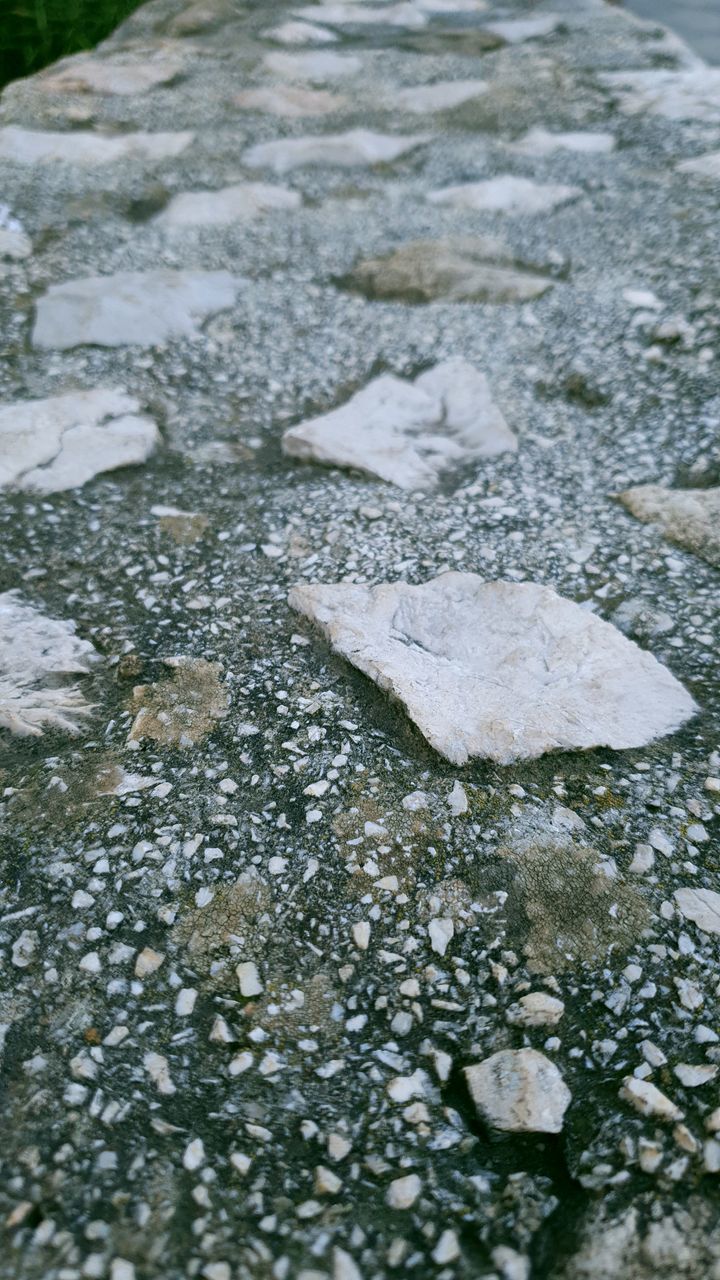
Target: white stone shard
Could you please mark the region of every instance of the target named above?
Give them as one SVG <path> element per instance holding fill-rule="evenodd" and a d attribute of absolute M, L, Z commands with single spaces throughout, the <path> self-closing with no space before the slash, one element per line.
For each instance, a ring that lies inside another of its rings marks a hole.
<path fill-rule="evenodd" d="M 251 168 L 270 168 L 280 174 L 302 166 L 341 167 L 367 166 L 383 163 L 390 163 L 428 141 L 431 135 L 388 135 L 362 129 L 358 129 L 339 134 L 313 135 L 258 144 L 245 151 L 243 162 Z"/>
<path fill-rule="evenodd" d="M 556 1026 L 564 1014 L 565 1003 L 545 992 L 532 992 L 521 997 L 516 1004 L 509 1007 L 507 1011 L 506 1018 L 510 1025 L 525 1027 L 548 1026 Z"/>
<path fill-rule="evenodd" d="M 484 212 L 503 213 L 511 215 L 545 213 L 576 200 L 583 194 L 581 188 L 560 184 L 542 184 L 527 178 L 503 175 L 490 179 L 448 187 L 429 192 L 427 196 L 428 201 L 435 204 L 447 204 L 458 208 Z"/>
<path fill-rule="evenodd" d="M 339 37 L 333 32 L 310 21 L 295 21 L 289 20 L 276 27 L 267 30 L 262 33 L 263 37 L 279 43 L 294 46 L 310 44 L 322 44 L 335 43 Z"/>
<path fill-rule="evenodd" d="M 649 1081 L 633 1076 L 626 1076 L 619 1091 L 619 1097 L 634 1107 L 640 1114 L 661 1120 L 678 1121 L 683 1118 L 683 1112 L 663 1093 Z"/>
<path fill-rule="evenodd" d="M 85 345 L 113 347 L 125 345 L 154 346 L 172 338 L 197 336 L 202 322 L 218 312 L 232 307 L 240 284 L 240 279 L 225 271 L 202 271 L 158 269 L 76 279 L 51 286 L 38 301 L 32 339 L 34 347 L 64 349 Z"/>
<path fill-rule="evenodd" d="M 415 4 L 402 0 L 398 3 L 381 5 L 361 5 L 351 1 L 347 3 L 323 3 L 293 11 L 297 16 L 322 22 L 331 26 L 360 25 L 371 25 L 394 26 L 409 29 L 420 29 L 426 26 L 428 19 L 422 9 Z"/>
<path fill-rule="evenodd" d="M 405 1210 L 411 1208 L 421 1194 L 422 1184 L 418 1175 L 410 1174 L 393 1180 L 389 1185 L 386 1194 L 386 1202 L 389 1207 L 396 1210 Z"/>
<path fill-rule="evenodd" d="M 183 192 L 175 196 L 156 218 L 156 223 L 162 226 L 171 227 L 227 225 L 236 221 L 252 219 L 274 210 L 293 210 L 301 207 L 302 199 L 300 194 L 287 188 L 260 183 L 241 183 L 214 191 Z"/>
<path fill-rule="evenodd" d="M 432 919 L 428 925 L 428 933 L 432 950 L 440 956 L 444 956 L 455 932 L 453 920 L 448 917 Z"/>
<path fill-rule="evenodd" d="M 501 20 L 485 24 L 485 29 L 511 44 L 522 43 L 529 40 L 547 37 L 557 29 L 561 21 L 561 15 L 550 13 L 535 17 Z"/>
<path fill-rule="evenodd" d="M 10 229 L 0 226 L 0 259 L 19 261 L 29 257 L 32 251 L 32 243 L 27 235 L 21 230 Z"/>
<path fill-rule="evenodd" d="M 265 70 L 286 80 L 323 84 L 325 81 L 356 75 L 362 69 L 362 60 L 354 55 L 337 53 L 333 51 L 319 50 L 299 53 L 273 52 L 266 54 L 263 60 Z"/>
<path fill-rule="evenodd" d="M 299 86 L 280 86 L 274 87 L 249 89 L 239 92 L 233 99 L 234 103 L 242 109 L 255 111 L 289 119 L 323 116 L 339 110 L 346 105 L 346 100 L 343 96 L 332 93 L 326 90 L 310 89 Z"/>
<path fill-rule="evenodd" d="M 600 80 L 613 94 L 621 109 L 628 114 L 648 113 L 675 120 L 720 123 L 720 67 L 700 66 L 679 70 L 657 69 L 614 72 L 601 75 Z"/>
<path fill-rule="evenodd" d="M 620 501 L 638 520 L 658 525 L 667 538 L 715 565 L 720 565 L 720 487 L 700 489 L 674 490 L 658 485 L 649 484 L 634 487 L 619 494 Z"/>
<path fill-rule="evenodd" d="M 453 359 L 441 363 L 410 382 L 389 374 L 376 378 L 339 408 L 291 428 L 283 436 L 283 452 L 294 457 L 359 470 L 407 490 L 434 488 L 441 474 L 453 465 L 517 449 L 517 439 L 494 402 L 485 376 L 463 359 Z"/>
<path fill-rule="evenodd" d="M 94 166 L 117 162 L 127 158 L 155 161 L 178 156 L 190 145 L 195 135 L 190 131 L 166 132 L 137 132 L 111 136 L 87 131 L 60 132 L 29 130 L 12 125 L 0 128 L 0 159 L 26 165 L 57 163 Z"/>
<path fill-rule="evenodd" d="M 168 49 L 128 51 L 103 58 L 84 54 L 75 55 L 55 64 L 36 80 L 37 87 L 49 92 L 88 92 L 111 95 L 137 96 L 177 78 L 184 70 L 184 60 Z"/>
<path fill-rule="evenodd" d="M 394 90 L 384 95 L 383 104 L 388 108 L 414 114 L 427 114 L 451 109 L 486 93 L 490 87 L 484 80 L 469 80 L 439 81 L 431 84 L 417 85 Z"/>
<path fill-rule="evenodd" d="M 418 586 L 400 582 L 371 587 L 348 583 L 296 586 L 289 594 L 289 605 L 317 623 L 331 646 L 400 703 L 434 749 L 456 765 L 478 755 L 505 764 L 537 757 L 548 751 L 582 749 L 603 746 L 619 749 L 638 747 L 676 730 L 697 711 L 692 697 L 667 669 L 610 624 L 538 583 L 486 582 L 476 574 L 449 572 Z"/>
<path fill-rule="evenodd" d="M 715 151 L 681 162 L 677 167 L 678 171 L 695 175 L 703 179 L 715 182 L 720 182 L 720 151 Z"/>
<path fill-rule="evenodd" d="M 677 890 L 674 895 L 676 904 L 684 919 L 692 921 L 704 932 L 715 935 L 720 935 L 720 893 L 707 889 L 699 889 L 688 887 Z"/>
<path fill-rule="evenodd" d="M 20 598 L 16 591 L 0 593 L 0 727 L 20 736 L 41 736 L 45 727 L 57 728 L 73 734 L 78 732 L 82 721 L 92 709 L 77 686 L 63 683 L 66 676 L 88 672 L 97 655 L 92 645 L 76 636 L 74 622 L 51 618 Z"/>
<path fill-rule="evenodd" d="M 95 389 L 0 406 L 0 488 L 12 488 L 48 494 L 78 487 L 100 473 L 144 462 L 154 450 L 160 439 L 156 422 L 141 413 L 140 403 L 122 391 Z"/>
<path fill-rule="evenodd" d="M 517 1050 L 503 1050 L 479 1063 L 465 1068 L 464 1073 L 470 1094 L 478 1112 L 491 1127 L 504 1131 L 526 1133 L 536 1132 L 561 1133 L 565 1112 L 571 1100 L 571 1094 L 557 1066 L 542 1053 L 533 1049 L 524 1048 Z"/>
<path fill-rule="evenodd" d="M 510 145 L 509 149 L 520 154 L 541 157 L 551 155 L 560 150 L 576 153 L 598 155 L 611 153 L 616 148 L 616 139 L 613 134 L 606 132 L 573 131 L 569 132 L 551 132 L 542 127 L 536 127 L 531 129 L 514 143 Z"/>

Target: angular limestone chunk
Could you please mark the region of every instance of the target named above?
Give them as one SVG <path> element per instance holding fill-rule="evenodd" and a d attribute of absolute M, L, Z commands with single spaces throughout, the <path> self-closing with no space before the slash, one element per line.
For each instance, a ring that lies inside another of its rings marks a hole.
<path fill-rule="evenodd" d="M 668 538 L 682 547 L 695 553 L 714 565 L 720 565 L 720 487 L 703 489 L 674 490 L 651 484 L 633 487 L 619 495 L 621 501 L 634 516 L 643 522 L 657 524 Z"/>
<path fill-rule="evenodd" d="M 444 188 L 428 193 L 427 198 L 431 203 L 451 205 L 458 208 L 484 212 L 504 213 L 512 215 L 530 215 L 548 212 L 577 199 L 583 194 L 580 188 L 559 184 L 539 184 L 530 179 L 508 175 L 503 175 L 491 179 Z"/>
<path fill-rule="evenodd" d="M 35 131 L 10 125 L 0 129 L 0 159 L 26 165 L 62 162 L 74 165 L 100 165 L 117 162 L 126 158 L 153 160 L 176 157 L 184 151 L 194 139 L 194 134 L 190 131 L 149 133 L 140 132 L 108 136 L 87 131 L 67 132 Z"/>
<path fill-rule="evenodd" d="M 476 755 L 505 764 L 560 749 L 569 750 L 603 746 L 622 750 L 643 745 L 678 728 L 697 711 L 692 697 L 667 669 L 609 624 L 548 588 L 532 583 L 486 582 L 476 574 L 449 572 L 418 586 L 400 582 L 371 587 L 348 583 L 296 586 L 289 594 L 289 605 L 317 623 L 334 651 L 345 657 L 402 705 L 431 745 L 449 761 L 459 765 Z"/>
<path fill-rule="evenodd" d="M 283 436 L 283 451 L 293 457 L 361 470 L 407 490 L 433 488 L 444 470 L 458 463 L 517 449 L 517 439 L 494 402 L 485 376 L 463 359 L 445 361 L 410 382 L 388 375 L 379 376 L 338 409 L 290 428 Z"/>
<path fill-rule="evenodd" d="M 224 225 L 237 221 L 255 218 L 273 210 L 297 209 L 302 203 L 302 198 L 298 193 L 282 187 L 259 183 L 242 183 L 215 191 L 184 192 L 175 196 L 156 218 L 157 224 L 168 227 Z"/>
<path fill-rule="evenodd" d="M 464 1068 L 464 1074 L 472 1099 L 479 1113 L 491 1127 L 504 1131 L 523 1133 L 541 1132 L 558 1133 L 562 1130 L 564 1115 L 571 1100 L 571 1094 L 556 1065 L 543 1054 L 533 1049 L 524 1049 L 499 1051 L 482 1062 Z"/>
<path fill-rule="evenodd" d="M 237 94 L 233 100 L 236 105 L 245 110 L 252 110 L 289 119 L 327 115 L 344 107 L 347 101 L 344 97 L 325 90 L 316 90 L 295 86 L 281 86 L 270 88 L 259 88 L 244 90 Z"/>
<path fill-rule="evenodd" d="M 632 1076 L 626 1076 L 619 1091 L 619 1097 L 630 1104 L 643 1115 L 662 1120 L 677 1121 L 683 1119 L 683 1112 L 663 1093 L 649 1081 Z"/>
<path fill-rule="evenodd" d="M 688 887 L 677 890 L 674 895 L 677 906 L 682 916 L 696 924 L 704 932 L 715 935 L 720 935 L 720 893 L 707 889 L 697 889 Z"/>
<path fill-rule="evenodd" d="M 39 348 L 69 349 L 81 345 L 118 346 L 127 345 L 154 346 L 176 337 L 195 337 L 199 332 L 200 324 L 210 316 L 233 306 L 240 280 L 226 271 L 178 271 L 160 269 L 151 271 L 82 278 L 51 286 L 38 301 L 32 343 Z"/>
<path fill-rule="evenodd" d="M 74 674 L 86 674 L 98 657 L 92 645 L 76 636 L 74 623 L 48 617 L 38 609 L 22 600 L 16 591 L 0 593 L 0 728 L 22 736 L 41 736 L 44 727 L 58 728 L 73 734 L 78 732 L 82 721 L 92 709 L 76 686 L 60 683 L 64 677 Z"/>
<path fill-rule="evenodd" d="M 317 135 L 262 143 L 250 148 L 243 156 L 244 163 L 252 168 L 268 167 L 280 173 L 302 166 L 341 167 L 367 166 L 382 163 L 390 163 L 428 141 L 430 135 L 387 135 L 357 128 L 342 134 Z"/>

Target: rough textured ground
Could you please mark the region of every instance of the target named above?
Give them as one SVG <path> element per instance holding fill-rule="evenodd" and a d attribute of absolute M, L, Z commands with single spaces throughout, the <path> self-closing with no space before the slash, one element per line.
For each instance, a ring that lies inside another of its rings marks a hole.
<path fill-rule="evenodd" d="M 376 1280 L 391 1275 L 449 1280 L 665 1280 L 720 1276 L 719 903 L 720 730 L 717 685 L 717 566 L 632 516 L 616 495 L 641 484 L 703 490 L 720 480 L 718 182 L 676 167 L 720 148 L 720 86 L 677 39 L 596 0 L 533 5 L 393 4 L 373 22 L 330 27 L 337 5 L 321 7 L 336 41 L 286 46 L 289 5 L 153 0 L 95 54 L 114 65 L 108 78 L 46 74 L 8 87 L 0 127 L 57 132 L 83 150 L 82 134 L 183 133 L 167 145 L 105 148 L 103 165 L 20 157 L 17 132 L 0 149 L 2 405 L 106 387 L 131 396 L 163 436 L 148 460 L 50 496 L 6 489 L 0 497 L 0 590 L 88 641 L 100 657 L 75 677 L 45 661 L 51 706 L 76 682 L 85 708 L 75 737 L 47 716 L 42 737 L 10 733 L 19 716 L 0 707 L 2 1038 L 0 1205 L 7 1232 L 0 1273 L 9 1280 Z M 294 583 L 425 581 L 448 569 L 547 585 L 614 623 L 673 671 L 701 708 L 682 730 L 639 750 L 552 754 L 510 766 L 445 763 L 382 691 L 344 661 L 286 603 Z M 424 495 L 282 455 L 285 429 L 338 406 L 383 371 L 410 380 L 438 361 L 459 356 L 482 370 L 519 450 L 464 465 Z M 409 241 L 496 235 L 516 262 L 551 270 L 552 288 L 530 303 L 377 301 L 346 285 L 358 263 L 387 256 Z M 79 278 L 133 275 L 120 346 L 34 343 L 35 312 L 48 290 Z M 430 138 L 389 163 L 274 169 L 245 164 L 251 147 L 354 129 Z M 483 211 L 427 201 L 427 193 L 507 175 L 580 189 L 581 198 L 540 214 Z M 492 1117 L 527 1113 L 522 1081 L 477 1108 L 469 1068 L 499 1053 L 530 1078 L 538 1057 L 542 1053 L 541 1087 L 570 1091 L 552 1104 L 554 1132 L 518 1132 Z M 298 202 L 232 196 L 230 217 L 200 227 L 158 216 L 176 196 L 253 182 L 290 188 Z M 181 323 L 137 273 L 217 272 L 234 283 Z M 485 80 L 488 91 L 435 114 L 400 113 L 398 90 L 451 80 Z M 319 49 L 358 59 L 359 70 L 290 81 L 265 55 Z M 660 92 L 671 112 L 642 107 L 611 77 L 637 70 L 680 72 Z M 535 129 L 615 136 L 613 151 L 513 147 Z M 0 668 L 0 698 L 43 692 Z M 533 40 L 505 23 L 547 17 Z M 280 116 L 255 91 L 285 87 Z"/>

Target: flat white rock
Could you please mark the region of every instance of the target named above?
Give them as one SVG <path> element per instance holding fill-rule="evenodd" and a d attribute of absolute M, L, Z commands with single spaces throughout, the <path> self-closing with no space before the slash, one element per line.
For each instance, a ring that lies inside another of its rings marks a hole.
<path fill-rule="evenodd" d="M 412 86 L 392 91 L 385 96 L 383 103 L 386 107 L 414 114 L 427 114 L 454 108 L 487 92 L 489 87 L 487 82 L 480 80 L 457 80 L 455 81 L 440 81 L 430 84 Z"/>
<path fill-rule="evenodd" d="M 561 150 L 582 154 L 609 154 L 615 149 L 616 140 L 613 134 L 606 132 L 573 131 L 569 132 L 552 132 L 536 126 L 511 145 L 510 149 L 520 154 L 543 157 Z"/>
<path fill-rule="evenodd" d="M 175 196 L 156 218 L 156 223 L 162 226 L 173 227 L 225 225 L 236 221 L 252 219 L 274 210 L 292 210 L 301 207 L 302 199 L 299 194 L 287 188 L 259 183 L 241 183 L 215 191 L 184 192 Z"/>
<path fill-rule="evenodd" d="M 707 889 L 697 889 L 688 887 L 677 890 L 674 895 L 676 904 L 682 916 L 696 924 L 700 929 L 709 934 L 720 935 L 720 893 Z"/>
<path fill-rule="evenodd" d="M 184 69 L 184 60 L 166 49 L 123 53 L 103 58 L 79 54 L 54 65 L 51 70 L 38 77 L 36 83 L 47 92 L 91 92 L 110 95 L 137 96 L 175 79 Z"/>
<path fill-rule="evenodd" d="M 599 78 L 613 93 L 621 109 L 628 114 L 648 113 L 675 120 L 696 120 L 712 123 L 720 123 L 720 67 L 699 66 L 688 69 L 676 70 L 656 69 L 606 73 Z"/>
<path fill-rule="evenodd" d="M 289 119 L 327 115 L 341 108 L 347 103 L 343 96 L 334 94 L 326 90 L 310 89 L 299 86 L 278 86 L 280 87 L 247 89 L 237 94 L 233 100 L 236 105 L 245 110 L 252 110 Z"/>
<path fill-rule="evenodd" d="M 63 683 L 66 676 L 87 673 L 97 656 L 92 645 L 76 636 L 74 622 L 51 618 L 22 599 L 16 591 L 0 593 L 0 727 L 21 736 L 41 736 L 44 727 L 53 727 L 75 734 L 91 709 L 78 687 Z"/>
<path fill-rule="evenodd" d="M 283 450 L 289 456 L 363 471 L 407 490 L 434 488 L 442 472 L 454 464 L 517 449 L 517 439 L 493 401 L 486 377 L 465 360 L 453 359 L 440 364 L 410 382 L 389 374 L 377 377 L 341 407 L 291 428 L 283 435 Z"/>
<path fill-rule="evenodd" d="M 720 151 L 716 151 L 681 162 L 677 167 L 678 171 L 685 173 L 690 173 L 712 181 L 720 182 Z"/>
<path fill-rule="evenodd" d="M 561 19 L 559 15 L 551 13 L 535 17 L 494 21 L 486 24 L 484 28 L 511 44 L 520 43 L 530 40 L 549 36 L 556 30 L 560 23 Z"/>
<path fill-rule="evenodd" d="M 102 165 L 126 159 L 159 160 L 179 156 L 194 140 L 194 133 L 187 131 L 150 133 L 140 132 L 109 136 L 88 131 L 62 132 L 27 130 L 17 126 L 9 125 L 0 129 L 0 159 L 26 165 L 53 163 L 66 163 L 74 165 Z"/>
<path fill-rule="evenodd" d="M 402 705 L 430 744 L 455 765 L 477 756 L 507 764 L 558 749 L 572 750 L 604 746 L 619 749 L 638 747 L 674 731 L 697 711 L 691 696 L 665 667 L 612 626 L 549 588 L 532 583 L 486 582 L 476 574 L 448 572 L 423 584 L 388 583 L 373 587 L 346 583 L 296 586 L 289 594 L 289 605 L 318 624 L 333 650 L 346 658 Z"/>
<path fill-rule="evenodd" d="M 293 46 L 311 44 L 320 44 L 335 43 L 339 37 L 333 32 L 310 21 L 295 21 L 289 20 L 276 27 L 263 32 L 263 37 L 284 44 Z"/>
<path fill-rule="evenodd" d="M 193 337 L 198 334 L 200 323 L 208 317 L 233 305 L 240 280 L 226 271 L 177 271 L 160 269 L 141 273 L 130 273 L 82 278 L 51 286 L 38 301 L 33 337 L 34 347 L 67 349 L 86 344 L 112 347 L 126 345 L 153 346 L 175 337 Z"/>
<path fill-rule="evenodd" d="M 139 402 L 121 391 L 96 389 L 0 406 L 0 488 L 12 488 L 48 494 L 78 487 L 100 473 L 146 461 L 159 442 L 159 432 L 154 421 L 141 413 Z"/>
<path fill-rule="evenodd" d="M 244 163 L 252 168 L 269 168 L 279 173 L 305 166 L 352 167 L 388 163 L 413 150 L 428 140 L 429 135 L 387 135 L 357 128 L 342 134 L 313 135 L 290 139 L 282 139 L 253 146 L 243 156 Z"/>
<path fill-rule="evenodd" d="M 580 188 L 559 184 L 542 184 L 526 178 L 509 175 L 503 175 L 498 177 L 476 182 L 447 187 L 428 193 L 427 198 L 433 204 L 446 204 L 463 209 L 487 212 L 498 212 L 512 215 L 544 213 L 575 200 L 583 194 Z"/>
<path fill-rule="evenodd" d="M 264 56 L 263 65 L 266 70 L 285 79 L 315 83 L 324 83 L 325 81 L 357 74 L 362 68 L 361 59 L 353 55 L 321 50 L 299 53 L 271 52 Z"/>
<path fill-rule="evenodd" d="M 465 1068 L 464 1073 L 470 1094 L 478 1112 L 491 1127 L 504 1131 L 524 1133 L 559 1133 L 562 1129 L 565 1112 L 571 1100 L 571 1094 L 557 1066 L 541 1052 L 527 1048 L 516 1050 L 502 1050 L 483 1061 Z"/>
<path fill-rule="evenodd" d="M 358 25 L 373 25 L 394 26 L 410 29 L 419 29 L 424 27 L 428 20 L 424 12 L 413 3 L 403 2 L 392 4 L 367 6 L 354 3 L 338 3 L 322 4 L 295 10 L 296 16 L 326 23 L 331 26 Z"/>

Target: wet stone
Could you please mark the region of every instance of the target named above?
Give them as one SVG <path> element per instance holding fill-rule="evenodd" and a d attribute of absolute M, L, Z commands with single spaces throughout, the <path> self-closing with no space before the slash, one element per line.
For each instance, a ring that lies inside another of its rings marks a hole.
<path fill-rule="evenodd" d="M 384 256 L 361 261 L 342 282 L 373 299 L 401 301 L 415 304 L 435 301 L 503 303 L 526 302 L 543 296 L 553 285 L 552 279 L 516 260 L 512 252 L 501 241 L 488 237 L 461 236 L 411 242 Z"/>

